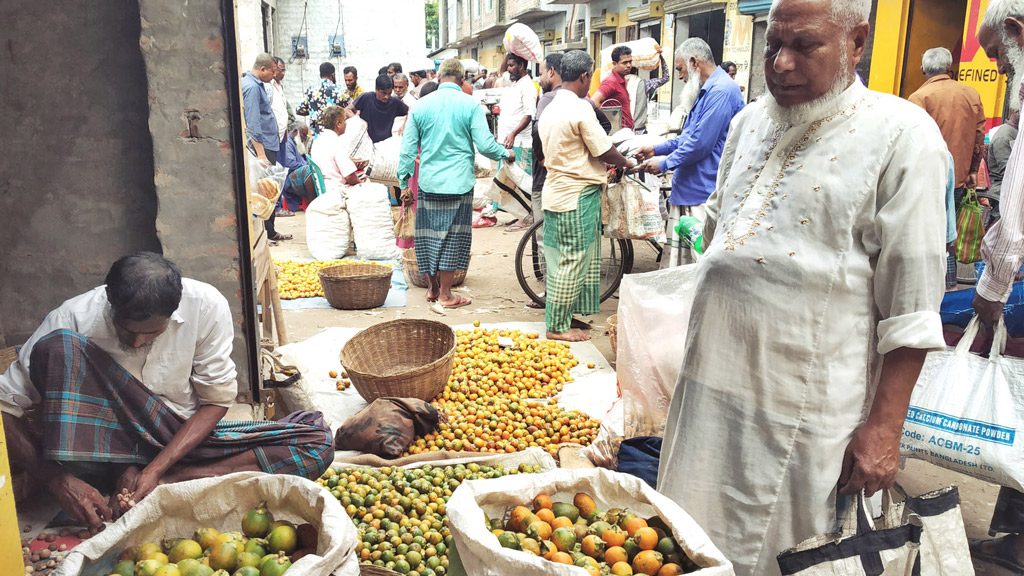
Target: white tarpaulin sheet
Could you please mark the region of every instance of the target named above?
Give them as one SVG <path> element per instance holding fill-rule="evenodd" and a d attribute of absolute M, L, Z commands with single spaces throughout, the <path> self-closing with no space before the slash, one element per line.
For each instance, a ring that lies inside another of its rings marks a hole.
<path fill-rule="evenodd" d="M 336 389 L 336 379 L 329 376 L 331 370 L 341 374 L 340 352 L 345 343 L 362 329 L 333 326 L 304 341 L 286 345 L 278 348 L 284 363 L 294 365 L 301 371 L 303 377 L 295 385 L 280 390 L 290 410 L 308 409 L 322 411 L 328 424 L 334 432 L 350 417 L 368 405 L 353 387 L 340 392 Z M 615 372 L 604 357 L 591 342 L 570 343 L 571 350 L 580 363 L 571 371 L 574 381 L 566 384 L 558 397 L 560 405 L 567 410 L 577 409 L 596 419 L 603 419 L 618 397 L 617 379 Z M 544 323 L 508 322 L 510 323 L 483 324 L 480 328 L 545 333 Z M 470 324 L 452 326 L 455 330 L 475 328 Z M 594 363 L 595 369 L 587 368 L 588 363 Z"/>

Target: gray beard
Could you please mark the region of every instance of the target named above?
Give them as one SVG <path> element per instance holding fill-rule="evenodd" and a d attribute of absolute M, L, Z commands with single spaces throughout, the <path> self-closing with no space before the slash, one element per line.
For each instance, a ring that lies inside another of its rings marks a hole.
<path fill-rule="evenodd" d="M 1013 111 L 1019 111 L 1021 107 L 1020 88 L 1021 74 L 1024 73 L 1024 49 L 1017 45 L 1015 41 L 1004 40 L 1003 45 L 1011 70 L 1008 75 L 1007 82 L 1007 89 L 1010 109 Z"/>
<path fill-rule="evenodd" d="M 118 340 L 118 345 L 121 351 L 127 355 L 133 357 L 146 356 L 152 349 L 155 341 L 140 347 L 131 347 Z"/>

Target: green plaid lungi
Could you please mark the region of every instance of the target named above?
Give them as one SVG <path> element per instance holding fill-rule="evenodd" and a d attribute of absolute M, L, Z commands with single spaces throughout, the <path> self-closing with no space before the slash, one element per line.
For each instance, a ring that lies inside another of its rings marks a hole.
<path fill-rule="evenodd" d="M 58 330 L 40 339 L 32 349 L 30 364 L 30 378 L 43 397 L 41 425 L 42 453 L 48 459 L 63 462 L 130 463 L 145 465 L 153 460 L 184 424 L 185 420 L 98 346 L 81 335 L 69 330 Z M 208 437 L 181 460 L 184 464 L 192 464 L 212 461 L 253 450 L 263 472 L 297 475 L 312 479 L 322 474 L 333 459 L 333 438 L 320 413 L 299 413 L 277 421 L 221 421 Z"/>
<path fill-rule="evenodd" d="M 548 332 L 561 333 L 569 330 L 573 314 L 590 315 L 598 313 L 600 303 L 601 238 L 601 186 L 593 185 L 585 188 L 579 195 L 577 209 L 569 212 L 557 212 L 545 211 L 544 220 L 545 224 L 544 247 L 547 270 L 545 287 L 546 293 L 545 319 Z"/>

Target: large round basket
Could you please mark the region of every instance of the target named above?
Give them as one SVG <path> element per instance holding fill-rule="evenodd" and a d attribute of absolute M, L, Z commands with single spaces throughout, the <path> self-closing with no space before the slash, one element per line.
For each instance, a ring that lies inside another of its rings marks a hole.
<path fill-rule="evenodd" d="M 384 304 L 391 286 L 392 268 L 377 264 L 352 264 L 327 267 L 318 271 L 318 276 L 325 296 L 332 307 L 340 309 L 367 309 L 379 307 Z"/>
<path fill-rule="evenodd" d="M 403 251 L 402 259 L 404 276 L 408 284 L 421 288 L 428 288 L 428 275 L 419 273 L 414 249 L 407 249 Z M 457 270 L 454 275 L 453 286 L 460 286 L 465 280 L 468 272 L 464 270 Z"/>
<path fill-rule="evenodd" d="M 360 576 L 400 576 L 400 573 L 395 571 L 389 570 L 385 568 L 367 564 L 360 564 Z"/>
<path fill-rule="evenodd" d="M 368 402 L 383 397 L 417 398 L 428 402 L 442 392 L 451 374 L 456 341 L 455 333 L 449 326 L 435 321 L 415 319 L 402 319 L 377 324 L 360 332 L 345 344 L 341 352 L 340 359 L 358 393 Z"/>

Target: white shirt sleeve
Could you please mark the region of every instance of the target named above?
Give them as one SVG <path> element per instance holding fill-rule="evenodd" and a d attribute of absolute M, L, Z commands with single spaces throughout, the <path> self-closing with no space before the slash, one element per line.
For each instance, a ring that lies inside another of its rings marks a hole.
<path fill-rule="evenodd" d="M 536 86 L 531 78 L 528 76 L 520 83 L 521 87 L 523 106 L 523 115 L 528 116 L 532 118 L 536 116 L 536 111 L 539 94 Z"/>
<path fill-rule="evenodd" d="M 236 367 L 231 358 L 234 336 L 233 323 L 228 302 L 221 294 L 217 293 L 215 297 L 210 298 L 209 308 L 200 320 L 197 332 L 197 340 L 192 371 L 191 382 L 201 405 L 215 405 L 228 407 L 232 405 L 237 394 Z"/>
<path fill-rule="evenodd" d="M 31 381 L 29 372 L 30 366 L 30 357 L 35 344 L 43 337 L 57 330 L 63 329 L 80 331 L 73 317 L 59 308 L 50 312 L 37 329 L 19 351 L 17 359 L 0 378 L 0 411 L 16 417 L 21 417 L 26 409 L 40 402 L 41 396 Z"/>
<path fill-rule="evenodd" d="M 945 195 L 948 155 L 940 134 L 934 125 L 910 125 L 895 140 L 888 163 L 883 166 L 879 179 L 873 224 L 865 233 L 865 243 L 878 249 L 874 278 L 874 297 L 880 320 L 878 326 L 878 353 L 883 355 L 900 348 L 929 349 L 944 346 L 939 310 L 944 292 L 945 254 Z"/>

